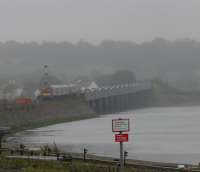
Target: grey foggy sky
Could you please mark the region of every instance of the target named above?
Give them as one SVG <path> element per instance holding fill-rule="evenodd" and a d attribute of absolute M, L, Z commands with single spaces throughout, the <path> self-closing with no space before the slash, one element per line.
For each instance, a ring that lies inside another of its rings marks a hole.
<path fill-rule="evenodd" d="M 0 0 L 0 41 L 14 40 L 21 41 L 41 41 L 45 40 L 50 41 L 69 41 L 76 42 L 82 39 L 95 43 L 105 39 L 122 40 L 130 40 L 138 42 L 149 41 L 156 37 L 161 37 L 172 40 L 186 38 L 192 38 L 200 41 L 200 0 Z"/>

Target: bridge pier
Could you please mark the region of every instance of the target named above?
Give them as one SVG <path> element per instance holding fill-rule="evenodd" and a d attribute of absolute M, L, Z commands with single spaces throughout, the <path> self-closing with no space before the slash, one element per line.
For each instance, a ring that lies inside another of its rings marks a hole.
<path fill-rule="evenodd" d="M 97 112 L 98 114 L 102 114 L 102 105 L 103 107 L 102 100 L 101 99 L 97 99 L 96 102 Z"/>
<path fill-rule="evenodd" d="M 129 109 L 129 96 L 130 95 L 126 94 L 124 96 L 125 108 L 124 106 L 125 110 Z"/>
<path fill-rule="evenodd" d="M 101 112 L 102 114 L 106 114 L 107 108 L 107 100 L 106 102 L 107 98 L 103 98 L 101 99 L 102 103 Z"/>
<path fill-rule="evenodd" d="M 120 111 L 124 111 L 125 102 L 124 101 L 124 95 L 120 95 L 119 97 L 120 101 Z"/>
<path fill-rule="evenodd" d="M 118 104 L 119 100 L 118 102 L 118 96 L 113 96 L 114 108 L 115 113 L 117 111 L 119 111 L 119 104 L 118 106 L 119 102 Z"/>

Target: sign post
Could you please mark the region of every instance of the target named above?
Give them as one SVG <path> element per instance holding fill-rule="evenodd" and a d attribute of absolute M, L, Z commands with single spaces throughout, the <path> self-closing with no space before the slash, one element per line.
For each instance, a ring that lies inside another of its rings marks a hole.
<path fill-rule="evenodd" d="M 120 144 L 120 172 L 123 172 L 124 166 L 124 155 L 123 146 L 123 142 L 128 142 L 128 134 L 123 134 L 123 132 L 128 132 L 130 129 L 129 122 L 130 124 L 129 119 L 124 119 L 118 118 L 120 119 L 113 119 L 112 122 L 112 131 L 115 132 L 119 132 L 119 134 L 115 134 L 115 142 L 119 142 Z"/>
<path fill-rule="evenodd" d="M 123 150 L 123 143 L 121 140 L 120 145 L 120 172 L 123 172 L 124 165 L 124 161 Z M 121 132 L 120 133 L 121 135 Z"/>

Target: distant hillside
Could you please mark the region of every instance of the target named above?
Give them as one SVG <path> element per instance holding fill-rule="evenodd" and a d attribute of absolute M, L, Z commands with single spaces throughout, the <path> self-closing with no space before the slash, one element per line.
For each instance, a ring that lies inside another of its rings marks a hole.
<path fill-rule="evenodd" d="M 189 39 L 173 41 L 173 42 L 159 38 L 152 41 L 139 44 L 133 42 L 123 41 L 112 41 L 110 40 L 104 41 L 98 45 L 93 45 L 87 42 L 82 41 L 76 44 L 74 44 L 67 42 L 58 43 L 54 42 L 46 42 L 39 44 L 34 42 L 26 43 L 21 43 L 13 41 L 4 43 L 0 43 L 0 70 L 2 78 L 13 76 L 18 76 L 21 80 L 34 78 L 34 76 L 30 76 L 30 74 L 36 72 L 41 73 L 40 70 L 43 64 L 48 64 L 52 72 L 61 78 L 64 79 L 74 76 L 81 75 L 90 75 L 91 77 L 114 72 L 114 71 L 123 69 L 130 70 L 135 74 L 137 78 L 142 79 L 158 77 L 174 86 L 191 90 L 200 90 L 200 43 Z M 25 73 L 27 75 L 21 75 Z"/>

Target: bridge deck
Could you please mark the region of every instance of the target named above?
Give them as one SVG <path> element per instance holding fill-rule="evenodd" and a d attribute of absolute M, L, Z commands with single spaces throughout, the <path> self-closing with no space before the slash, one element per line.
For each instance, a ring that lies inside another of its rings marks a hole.
<path fill-rule="evenodd" d="M 118 85 L 110 87 L 104 87 L 92 90 L 89 90 L 85 92 L 85 97 L 86 101 L 89 101 L 104 98 L 112 96 L 116 96 L 128 94 L 133 93 L 139 92 L 145 90 L 151 89 L 152 88 L 152 84 L 149 82 L 144 82 L 142 83 L 136 83 L 130 84 Z"/>

